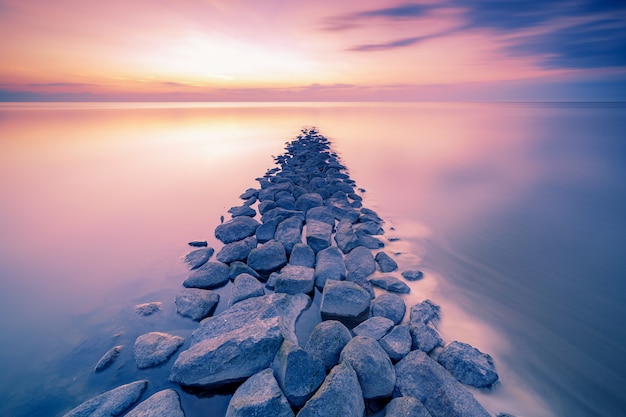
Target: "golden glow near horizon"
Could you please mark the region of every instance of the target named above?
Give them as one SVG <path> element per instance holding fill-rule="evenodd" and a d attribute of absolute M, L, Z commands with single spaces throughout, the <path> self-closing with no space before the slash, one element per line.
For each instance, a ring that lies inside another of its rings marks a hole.
<path fill-rule="evenodd" d="M 471 24 L 471 7 L 458 3 L 442 7 L 436 2 L 397 3 L 386 1 L 359 1 L 335 2 L 321 0 L 310 6 L 275 0 L 259 1 L 235 0 L 226 2 L 194 0 L 166 3 L 83 0 L 32 1 L 0 0 L 0 81 L 0 91 L 36 94 L 87 94 L 110 99 L 148 98 L 217 99 L 281 98 L 281 94 L 298 94 L 304 99 L 326 95 L 330 99 L 386 92 L 388 99 L 407 90 L 446 86 L 460 91 L 467 87 L 498 83 L 549 82 L 559 79 L 580 79 L 607 69 L 544 64 L 552 57 L 549 51 L 520 49 L 523 41 L 601 19 L 603 15 L 572 19 L 554 19 L 536 26 L 504 31 L 496 24 Z M 623 75 L 623 66 L 616 71 Z"/>

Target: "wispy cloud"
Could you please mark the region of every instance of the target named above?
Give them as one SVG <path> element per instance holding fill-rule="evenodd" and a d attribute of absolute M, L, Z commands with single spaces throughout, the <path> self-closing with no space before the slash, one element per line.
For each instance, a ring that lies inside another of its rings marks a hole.
<path fill-rule="evenodd" d="M 409 38 L 406 38 L 384 43 L 359 45 L 348 49 L 351 51 L 362 52 L 386 51 L 387 50 L 394 49 L 412 46 L 428 38 L 429 37 L 413 37 Z"/>

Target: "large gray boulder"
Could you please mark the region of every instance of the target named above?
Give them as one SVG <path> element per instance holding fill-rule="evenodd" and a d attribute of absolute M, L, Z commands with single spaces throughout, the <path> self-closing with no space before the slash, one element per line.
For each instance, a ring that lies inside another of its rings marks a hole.
<path fill-rule="evenodd" d="M 376 268 L 376 264 L 373 256 L 371 250 L 363 246 L 358 246 L 350 251 L 345 258 L 345 263 L 348 277 L 355 279 L 359 279 L 366 278 L 375 272 Z"/>
<path fill-rule="evenodd" d="M 313 250 L 316 253 L 331 246 L 331 242 L 332 226 L 324 222 L 316 220 L 311 220 L 306 223 L 306 242 Z"/>
<path fill-rule="evenodd" d="M 394 271 L 398 269 L 397 263 L 385 252 L 380 251 L 375 256 L 375 260 L 378 265 L 378 267 L 381 271 L 385 273 Z"/>
<path fill-rule="evenodd" d="M 365 413 L 365 407 L 361 388 L 355 371 L 349 363 L 343 362 L 333 368 L 325 379 L 321 386 L 315 394 L 304 406 L 298 414 L 298 417 L 314 417 L 329 416 L 352 417 L 363 417 Z"/>
<path fill-rule="evenodd" d="M 274 208 L 278 207 L 278 206 L 275 201 L 271 200 L 264 200 L 260 202 L 258 206 L 258 210 L 261 215 L 263 215 L 270 210 L 274 209 Z"/>
<path fill-rule="evenodd" d="M 271 220 L 262 224 L 257 228 L 255 236 L 256 236 L 258 243 L 264 243 L 268 241 L 273 240 L 276 232 L 276 228 L 278 225 L 278 220 Z"/>
<path fill-rule="evenodd" d="M 365 336 L 354 336 L 343 349 L 340 358 L 341 361 L 348 362 L 355 370 L 363 392 L 363 397 L 366 399 L 382 398 L 391 396 L 396 382 L 396 377 L 394 368 L 388 356 L 375 339 Z"/>
<path fill-rule="evenodd" d="M 231 263 L 235 261 L 245 261 L 249 254 L 257 245 L 256 237 L 252 236 L 241 240 L 226 244 L 216 255 L 217 260 L 224 263 Z"/>
<path fill-rule="evenodd" d="M 275 240 L 283 244 L 287 254 L 290 253 L 294 245 L 302 242 L 302 232 L 303 222 L 301 217 L 290 217 L 279 223 L 276 229 L 275 236 Z"/>
<path fill-rule="evenodd" d="M 350 332 L 346 326 L 340 322 L 335 320 L 327 320 L 319 323 L 315 326 L 310 335 L 304 349 L 313 357 L 322 361 L 326 369 L 329 370 L 339 363 L 340 354 L 347 343 L 351 340 L 352 336 Z"/>
<path fill-rule="evenodd" d="M 495 369 L 493 358 L 468 344 L 456 341 L 453 341 L 444 347 L 438 358 L 438 362 L 452 374 L 458 381 L 471 386 L 479 388 L 488 387 L 494 384 L 498 379 L 498 375 Z"/>
<path fill-rule="evenodd" d="M 387 275 L 383 275 L 370 278 L 369 281 L 372 284 L 390 292 L 406 294 L 410 293 L 410 287 L 402 281 L 395 277 Z"/>
<path fill-rule="evenodd" d="M 239 302 L 218 315 L 203 320 L 192 335 L 190 348 L 180 353 L 173 366 L 170 376 L 170 381 L 188 386 L 215 387 L 245 379 L 270 366 L 283 340 L 296 341 L 295 330 L 295 321 L 299 315 L 310 303 L 309 297 L 303 294 L 291 295 L 279 293 L 247 299 Z"/>
<path fill-rule="evenodd" d="M 413 350 L 395 366 L 397 380 L 396 389 L 400 395 L 415 397 L 423 403 L 433 417 L 489 417 L 490 415 L 476 400 L 450 373 L 421 350 Z"/>
<path fill-rule="evenodd" d="M 384 337 L 394 326 L 394 322 L 388 318 L 377 316 L 368 319 L 361 323 L 352 330 L 355 336 L 367 336 L 372 338 L 378 340 Z"/>
<path fill-rule="evenodd" d="M 302 266 L 313 268 L 315 267 L 315 253 L 311 247 L 303 243 L 299 243 L 293 246 L 289 259 L 289 262 L 291 265 Z"/>
<path fill-rule="evenodd" d="M 178 314 L 192 319 L 193 320 L 199 321 L 212 314 L 220 300 L 220 297 L 218 293 L 213 291 L 195 288 L 185 288 L 178 293 L 175 299 L 175 303 Z"/>
<path fill-rule="evenodd" d="M 312 293 L 314 286 L 314 269 L 302 266 L 298 266 L 287 264 L 274 279 L 273 283 L 275 291 L 289 294 L 306 293 Z"/>
<path fill-rule="evenodd" d="M 379 340 L 379 343 L 383 349 L 389 356 L 392 361 L 396 362 L 400 360 L 410 352 L 412 344 L 411 334 L 407 325 L 400 325 L 393 328 L 389 333 Z"/>
<path fill-rule="evenodd" d="M 411 397 L 398 397 L 391 400 L 385 408 L 385 417 L 432 417 L 431 415 L 422 403 L 417 398 Z"/>
<path fill-rule="evenodd" d="M 281 390 L 273 374 L 271 369 L 265 369 L 246 380 L 234 393 L 229 403 L 226 413 L 226 417 L 293 417 L 294 414 L 287 400 Z"/>
<path fill-rule="evenodd" d="M 259 222 L 247 216 L 239 216 L 217 226 L 215 230 L 215 237 L 225 244 L 241 240 L 254 235 L 256 230 L 260 226 Z"/>
<path fill-rule="evenodd" d="M 202 248 L 191 251 L 184 256 L 183 259 L 184 262 L 187 263 L 190 269 L 195 269 L 199 267 L 208 261 L 214 252 L 214 248 Z"/>
<path fill-rule="evenodd" d="M 228 305 L 231 306 L 238 302 L 249 298 L 261 296 L 265 295 L 263 284 L 258 279 L 251 275 L 246 273 L 244 273 L 237 276 L 234 281 Z"/>
<path fill-rule="evenodd" d="M 165 389 L 154 394 L 142 402 L 129 412 L 125 417 L 186 417 L 181 407 L 179 396 L 177 392 L 171 389 Z"/>
<path fill-rule="evenodd" d="M 370 294 L 360 286 L 352 282 L 331 280 L 328 280 L 323 291 L 320 312 L 323 319 L 335 319 L 340 321 L 350 327 L 352 327 L 365 320 L 369 314 L 370 300 Z"/>
<path fill-rule="evenodd" d="M 277 222 L 281 222 L 286 219 L 292 217 L 297 217 L 304 221 L 304 213 L 300 211 L 296 210 L 289 210 L 281 207 L 277 207 L 265 212 L 262 216 L 262 222 L 265 223 L 272 220 L 276 220 Z"/>
<path fill-rule="evenodd" d="M 279 242 L 275 240 L 270 240 L 251 251 L 248 257 L 247 264 L 256 271 L 263 274 L 268 274 L 281 268 L 287 264 L 287 256 L 284 246 Z"/>
<path fill-rule="evenodd" d="M 183 286 L 190 288 L 199 288 L 210 289 L 220 287 L 226 284 L 230 280 L 229 269 L 228 265 L 222 262 L 213 261 L 209 261 L 197 269 L 196 269 L 191 272 L 183 283 Z"/>
<path fill-rule="evenodd" d="M 233 282 L 238 275 L 245 273 L 253 276 L 258 279 L 261 279 L 260 275 L 253 269 L 249 267 L 246 263 L 239 261 L 234 261 L 229 266 L 230 274 L 230 278 Z"/>
<path fill-rule="evenodd" d="M 353 249 L 360 245 L 358 236 L 354 233 L 353 228 L 352 221 L 345 219 L 340 221 L 337 225 L 336 232 L 334 238 L 339 249 L 345 254 L 349 253 Z"/>
<path fill-rule="evenodd" d="M 412 348 L 420 350 L 427 353 L 431 351 L 436 347 L 443 346 L 443 340 L 436 329 L 436 325 L 440 318 L 440 307 L 428 299 L 411 307 L 410 312 L 410 319 L 409 326 L 412 338 Z"/>
<path fill-rule="evenodd" d="M 64 417 L 112 417 L 120 415 L 135 403 L 141 396 L 147 387 L 148 381 L 144 380 L 140 380 L 132 383 L 120 386 L 88 400 L 84 402 L 64 415 Z"/>
<path fill-rule="evenodd" d="M 345 278 L 346 274 L 346 269 L 342 252 L 336 247 L 329 247 L 319 252 L 316 257 L 315 274 L 315 285 L 319 288 L 323 288 L 328 280 L 341 280 Z"/>
<path fill-rule="evenodd" d="M 371 309 L 372 316 L 379 316 L 388 318 L 393 321 L 397 325 L 402 321 L 406 312 L 406 306 L 404 301 L 399 295 L 385 293 L 378 296 L 372 302 L 372 311 Z"/>
<path fill-rule="evenodd" d="M 95 365 L 94 372 L 101 372 L 108 368 L 118 357 L 124 345 L 117 345 L 107 351 Z"/>
<path fill-rule="evenodd" d="M 142 369 L 160 365 L 168 360 L 184 342 L 184 338 L 166 333 L 160 332 L 152 332 L 139 336 L 136 340 L 134 346 L 134 355 L 138 368 Z"/>
<path fill-rule="evenodd" d="M 307 223 L 313 220 L 321 221 L 330 225 L 334 227 L 335 223 L 335 218 L 334 216 L 327 207 L 323 206 L 324 207 L 316 207 L 309 209 L 306 213 L 306 221 Z"/>
<path fill-rule="evenodd" d="M 326 376 L 326 372 L 324 364 L 321 360 L 312 356 L 305 350 L 299 347 L 295 343 L 285 340 L 277 353 L 272 366 L 274 375 L 287 399 L 293 407 L 301 407 L 315 392 L 322 383 Z"/>
<path fill-rule="evenodd" d="M 295 203 L 297 209 L 306 213 L 310 209 L 314 207 L 318 207 L 323 205 L 324 201 L 321 195 L 317 193 L 307 193 L 298 197 Z"/>

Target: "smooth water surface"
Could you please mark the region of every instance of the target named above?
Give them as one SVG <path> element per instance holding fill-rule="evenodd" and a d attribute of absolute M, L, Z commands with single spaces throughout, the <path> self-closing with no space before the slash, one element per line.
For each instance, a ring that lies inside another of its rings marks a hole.
<path fill-rule="evenodd" d="M 626 137 L 626 106 L 611 104 L 328 104 L 0 104 L 0 329 L 4 338 L 0 348 L 0 415 L 57 416 L 90 397 L 134 379 L 150 378 L 150 393 L 168 386 L 167 366 L 138 372 L 131 355 L 135 337 L 145 332 L 158 330 L 188 336 L 196 324 L 177 315 L 172 301 L 187 273 L 180 261 L 189 240 L 204 239 L 217 246 L 212 231 L 245 188 L 257 186 L 254 179 L 273 166 L 272 156 L 283 153 L 284 142 L 293 139 L 301 127 L 315 125 L 330 139 L 359 186 L 365 188 L 365 206 L 375 209 L 387 222 L 387 236 L 401 239 L 387 244 L 402 268 L 421 268 L 427 276 L 413 285 L 407 304 L 429 297 L 443 306 L 441 330 L 446 341 L 462 340 L 494 356 L 502 383 L 490 393 L 474 392 L 490 411 L 537 417 L 624 415 L 626 408 L 626 330 L 626 260 L 622 253 L 626 243 Z M 187 416 L 222 415 L 225 401 L 218 396 L 203 398 L 179 391 Z M 96 375 L 91 370 L 102 354 L 116 343 L 127 346 L 113 368 Z M 134 315 L 133 305 L 148 301 L 163 301 L 163 311 L 147 318 Z"/>

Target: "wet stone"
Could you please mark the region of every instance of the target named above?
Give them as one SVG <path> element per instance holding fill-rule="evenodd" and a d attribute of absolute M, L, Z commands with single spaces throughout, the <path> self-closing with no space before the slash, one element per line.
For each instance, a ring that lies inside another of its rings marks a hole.
<path fill-rule="evenodd" d="M 322 206 L 324 203 L 322 196 L 318 193 L 308 193 L 302 195 L 296 200 L 295 204 L 297 209 L 301 211 L 306 213 L 309 209 Z"/>
<path fill-rule="evenodd" d="M 404 317 L 406 312 L 406 306 L 404 301 L 400 296 L 393 294 L 381 294 L 372 301 L 372 316 L 380 316 L 388 318 L 393 321 L 396 325 L 400 323 Z"/>
<path fill-rule="evenodd" d="M 250 217 L 244 216 L 241 217 L 236 217 L 228 221 L 217 226 L 215 230 L 215 237 L 223 243 L 226 244 L 244 239 L 254 235 L 256 230 L 260 223 Z"/>
<path fill-rule="evenodd" d="M 188 264 L 190 269 L 195 269 L 199 267 L 208 261 L 214 252 L 214 248 L 204 248 L 202 249 L 197 249 L 192 251 L 188 253 L 184 256 L 183 261 Z"/>
<path fill-rule="evenodd" d="M 347 343 L 351 340 L 352 336 L 350 332 L 346 326 L 340 322 L 335 320 L 328 320 L 318 323 L 313 329 L 305 346 L 305 350 L 313 357 L 321 360 L 324 364 L 326 370 L 329 370 L 339 363 L 340 354 Z"/>
<path fill-rule="evenodd" d="M 256 271 L 262 274 L 268 274 L 281 268 L 287 264 L 287 256 L 284 246 L 279 242 L 275 240 L 270 240 L 251 251 L 248 257 L 247 264 Z"/>
<path fill-rule="evenodd" d="M 158 312 L 162 310 L 162 302 L 149 302 L 147 303 L 139 304 L 135 305 L 135 313 L 141 316 L 149 316 Z"/>
<path fill-rule="evenodd" d="M 256 238 L 259 243 L 264 243 L 268 241 L 273 240 L 276 232 L 276 228 L 278 224 L 278 220 L 271 220 L 264 223 L 257 228 L 256 233 Z"/>
<path fill-rule="evenodd" d="M 258 279 L 261 279 L 260 275 L 256 271 L 250 267 L 246 263 L 239 261 L 235 261 L 230 264 L 229 268 L 229 272 L 230 280 L 234 280 L 237 276 L 241 274 L 246 273 L 253 276 Z"/>
<path fill-rule="evenodd" d="M 294 414 L 286 398 L 280 388 L 273 374 L 271 369 L 266 369 L 252 376 L 237 389 L 230 400 L 226 413 L 226 417 L 250 417 L 254 416 L 265 417 L 293 417 Z"/>
<path fill-rule="evenodd" d="M 171 389 L 167 389 L 158 392 L 139 404 L 126 415 L 126 417 L 161 417 L 165 416 L 170 417 L 186 417 L 181 407 L 179 396 L 177 392 Z"/>
<path fill-rule="evenodd" d="M 410 312 L 410 319 L 409 326 L 413 341 L 412 348 L 420 350 L 427 353 L 439 346 L 443 346 L 443 341 L 436 328 L 438 322 L 440 317 L 440 307 L 428 299 L 411 307 Z"/>
<path fill-rule="evenodd" d="M 396 376 L 394 368 L 387 354 L 375 339 L 364 336 L 356 336 L 344 347 L 339 360 L 348 362 L 354 368 L 362 389 L 364 398 L 369 399 L 382 398 L 391 396 L 396 382 Z"/>
<path fill-rule="evenodd" d="M 320 207 L 316 207 L 309 209 L 306 213 L 306 219 L 307 223 L 312 220 L 320 221 L 328 224 L 334 227 L 335 223 L 335 218 L 328 208 L 324 206 Z"/>
<path fill-rule="evenodd" d="M 479 388 L 488 387 L 494 384 L 498 379 L 498 375 L 495 369 L 493 358 L 468 344 L 456 341 L 453 341 L 444 347 L 438 358 L 438 362 L 445 368 L 459 381 L 467 385 Z"/>
<path fill-rule="evenodd" d="M 94 369 L 94 372 L 101 372 L 108 368 L 116 360 L 120 353 L 123 347 L 122 345 L 118 345 L 108 350 L 101 358 L 97 363 Z"/>
<path fill-rule="evenodd" d="M 289 254 L 294 245 L 302 242 L 302 234 L 303 222 L 301 218 L 297 217 L 290 217 L 279 223 L 276 229 L 275 236 L 275 240 L 281 243 L 284 247 L 287 254 Z"/>
<path fill-rule="evenodd" d="M 403 397 L 405 396 L 392 399 L 386 407 L 385 410 L 385 417 L 432 417 L 431 415 L 422 403 L 417 398 L 411 397 Z"/>
<path fill-rule="evenodd" d="M 214 261 L 209 261 L 197 269 L 193 270 L 188 276 L 186 280 L 183 282 L 183 286 L 190 288 L 197 288 L 210 289 L 219 287 L 224 285 L 230 280 L 229 267 L 225 263 Z"/>
<path fill-rule="evenodd" d="M 371 251 L 363 246 L 360 246 L 355 248 L 346 255 L 345 259 L 345 263 L 348 275 L 355 278 L 365 278 L 374 273 L 376 269 L 376 264 Z"/>
<path fill-rule="evenodd" d="M 295 407 L 301 407 L 315 392 L 325 379 L 326 375 L 324 364 L 320 359 L 313 357 L 305 350 L 298 347 L 298 345 L 289 341 L 283 341 L 283 344 L 275 356 L 272 367 L 277 381 L 290 404 Z"/>
<path fill-rule="evenodd" d="M 216 256 L 217 260 L 224 263 L 230 263 L 236 261 L 245 261 L 250 251 L 256 247 L 257 241 L 255 237 L 249 237 L 242 240 L 226 244 L 218 253 Z"/>
<path fill-rule="evenodd" d="M 88 400 L 81 404 L 64 415 L 64 417 L 87 417 L 96 416 L 111 417 L 120 415 L 138 401 L 148 385 L 148 381 L 144 380 L 140 380 L 132 383 L 120 386 Z"/>
<path fill-rule="evenodd" d="M 394 322 L 387 318 L 376 316 L 368 319 L 356 326 L 352 331 L 355 336 L 367 336 L 372 338 L 378 340 L 384 337 L 394 326 Z"/>
<path fill-rule="evenodd" d="M 412 338 L 408 326 L 404 325 L 400 325 L 393 328 L 389 333 L 379 340 L 379 343 L 383 349 L 389 356 L 392 361 L 396 362 L 400 360 L 410 352 L 412 344 Z"/>
<path fill-rule="evenodd" d="M 328 280 L 325 285 L 322 297 L 320 312 L 323 319 L 335 319 L 340 321 L 349 327 L 353 327 L 366 319 L 369 313 L 370 302 L 371 298 L 369 293 L 355 283 L 344 281 Z"/>
<path fill-rule="evenodd" d="M 142 369 L 156 366 L 167 361 L 184 342 L 182 337 L 160 332 L 151 332 L 140 336 L 136 340 L 134 346 L 134 355 L 138 368 Z"/>
<path fill-rule="evenodd" d="M 261 296 L 265 295 L 263 285 L 258 279 L 251 275 L 246 273 L 244 273 L 237 276 L 234 281 L 228 305 L 231 306 L 238 302 L 249 298 Z"/>
<path fill-rule="evenodd" d="M 220 297 L 218 293 L 208 290 L 193 288 L 187 288 L 180 291 L 176 296 L 175 303 L 178 314 L 196 321 L 199 321 L 213 313 L 219 302 Z"/>
<path fill-rule="evenodd" d="M 410 281 L 414 281 L 419 280 L 423 278 L 423 274 L 422 271 L 416 270 L 406 270 L 408 271 L 403 271 L 401 275 L 406 279 Z"/>
<path fill-rule="evenodd" d="M 406 294 L 410 293 L 410 287 L 402 281 L 392 276 L 385 275 L 383 276 L 373 277 L 369 279 L 372 284 L 387 291 L 397 293 Z"/>
<path fill-rule="evenodd" d="M 244 205 L 240 206 L 236 206 L 229 209 L 228 212 L 231 213 L 231 214 L 233 218 L 240 217 L 252 217 L 256 216 L 256 211 L 247 205 Z"/>
<path fill-rule="evenodd" d="M 324 288 L 325 284 L 328 280 L 341 280 L 345 278 L 346 274 L 346 270 L 343 255 L 337 247 L 329 247 L 319 252 L 316 257 L 315 274 L 315 285 L 319 288 Z"/>
<path fill-rule="evenodd" d="M 381 272 L 387 273 L 388 272 L 392 272 L 398 269 L 398 265 L 387 253 L 383 252 L 378 252 L 375 257 L 375 260 Z"/>
<path fill-rule="evenodd" d="M 337 229 L 334 238 L 337 245 L 341 251 L 345 254 L 349 253 L 353 249 L 360 245 L 359 238 L 354 232 L 352 227 L 352 223 L 348 220 L 341 220 L 337 225 Z"/>
<path fill-rule="evenodd" d="M 273 284 L 275 291 L 289 294 L 306 293 L 312 293 L 314 286 L 314 269 L 312 268 L 287 264 L 274 279 Z"/>

